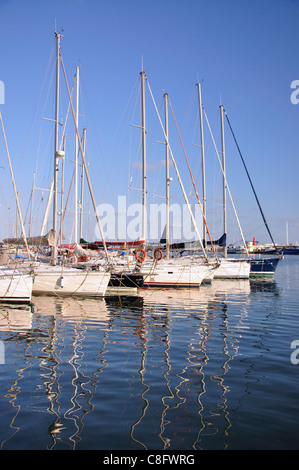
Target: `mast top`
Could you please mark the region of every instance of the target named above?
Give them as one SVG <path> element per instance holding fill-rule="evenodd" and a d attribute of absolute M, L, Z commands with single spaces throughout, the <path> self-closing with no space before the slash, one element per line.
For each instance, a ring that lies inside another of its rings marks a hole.
<path fill-rule="evenodd" d="M 55 29 L 54 33 L 56 38 L 59 37 L 59 38 L 63 38 L 64 36 L 60 33 L 58 33 L 56 29 Z"/>

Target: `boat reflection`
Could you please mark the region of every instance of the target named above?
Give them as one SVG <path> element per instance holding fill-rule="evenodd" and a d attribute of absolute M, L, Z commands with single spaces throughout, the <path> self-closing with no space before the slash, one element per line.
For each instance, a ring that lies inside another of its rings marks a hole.
<path fill-rule="evenodd" d="M 31 307 L 28 305 L 19 305 L 5 304 L 1 304 L 0 309 L 0 331 L 7 332 L 18 332 L 25 331 L 31 329 L 32 325 L 32 316 Z"/>
<path fill-rule="evenodd" d="M 151 338 L 144 338 L 140 370 L 140 382 L 143 387 L 142 395 L 143 405 L 138 418 L 131 428 L 131 439 L 145 449 L 161 448 L 165 450 L 171 447 L 179 449 L 184 448 L 186 441 L 195 450 L 201 448 L 202 437 L 221 431 L 224 436 L 228 434 L 231 426 L 226 395 L 229 390 L 224 378 L 229 368 L 229 364 L 238 353 L 238 346 L 231 338 L 227 308 L 228 294 L 237 302 L 239 296 L 244 302 L 250 293 L 249 280 L 238 280 L 236 281 L 214 281 L 212 285 L 206 287 L 199 292 L 191 291 L 160 291 L 155 294 L 149 291 L 143 292 L 144 310 L 150 310 L 152 316 L 163 316 L 163 337 L 159 343 L 151 344 Z M 163 370 L 156 379 L 153 371 L 149 372 L 149 356 L 152 347 L 163 349 L 160 355 L 164 354 Z M 159 396 L 160 413 L 157 412 L 157 396 L 155 400 L 155 381 L 160 379 L 160 387 L 165 389 L 165 394 Z M 178 327 L 183 328 L 186 335 L 178 335 L 177 316 L 181 316 L 183 325 Z M 209 409 L 210 394 L 218 396 L 214 408 Z M 222 319 L 215 330 L 215 316 Z M 197 328 L 193 328 L 194 318 L 198 319 Z M 215 355 L 222 360 L 217 359 L 217 368 L 214 367 Z M 188 328 L 188 317 L 192 320 Z M 153 435 L 157 440 L 153 446 Z M 241 314 L 238 322 L 243 322 Z M 149 448 L 146 442 L 152 442 Z M 155 435 L 155 428 L 160 430 Z M 243 315 L 247 315 L 245 307 Z M 176 322 L 172 321 L 176 314 Z"/>
<path fill-rule="evenodd" d="M 212 434 L 219 434 L 219 447 L 225 449 L 232 426 L 232 408 L 229 402 L 231 382 L 230 371 L 233 361 L 239 359 L 242 335 L 248 331 L 248 308 L 252 291 L 260 286 L 248 280 L 216 281 L 198 290 L 145 290 L 132 297 L 108 297 L 104 299 L 63 299 L 51 297 L 35 297 L 27 319 L 27 332 L 14 337 L 15 351 L 9 367 L 14 367 L 14 379 L 2 395 L 9 406 L 6 418 L 2 417 L 2 425 L 6 432 L 1 434 L 1 449 L 9 449 L 22 439 L 22 448 L 26 448 L 26 434 L 22 426 L 21 414 L 30 409 L 31 415 L 42 417 L 44 434 L 33 428 L 30 442 L 36 438 L 38 448 L 57 449 L 204 449 L 206 441 Z M 3 318 L 0 323 L 2 333 L 11 334 L 11 322 L 7 321 L 5 331 Z"/>

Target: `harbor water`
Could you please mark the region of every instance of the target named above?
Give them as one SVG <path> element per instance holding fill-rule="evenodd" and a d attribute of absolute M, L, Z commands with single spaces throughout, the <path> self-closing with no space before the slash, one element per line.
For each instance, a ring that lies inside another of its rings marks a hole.
<path fill-rule="evenodd" d="M 218 280 L 194 290 L 141 290 L 135 296 L 110 297 L 100 300 L 89 300 L 53 297 L 33 297 L 31 306 L 0 306 L 0 450 L 68 450 L 168 450 L 196 451 L 203 449 L 299 449 L 299 256 L 286 256 L 278 265 L 274 279 Z"/>

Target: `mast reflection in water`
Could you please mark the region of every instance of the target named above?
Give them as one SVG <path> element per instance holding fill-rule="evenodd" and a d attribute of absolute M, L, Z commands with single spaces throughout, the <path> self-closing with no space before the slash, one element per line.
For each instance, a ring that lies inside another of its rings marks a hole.
<path fill-rule="evenodd" d="M 293 302 L 286 294 L 294 288 L 282 276 L 280 281 L 219 280 L 196 291 L 146 290 L 133 297 L 107 297 L 101 300 L 62 299 L 49 297 L 34 297 L 32 307 L 0 306 L 0 337 L 5 347 L 5 364 L 0 365 L 0 404 L 1 420 L 0 435 L 1 449 L 78 449 L 175 450 L 254 448 L 296 448 L 297 444 L 291 434 L 297 423 L 292 411 L 298 400 L 294 384 L 290 379 L 290 370 L 294 374 L 294 366 L 285 357 L 292 340 L 294 320 Z M 277 383 L 287 383 L 288 393 L 282 386 L 277 393 Z"/>

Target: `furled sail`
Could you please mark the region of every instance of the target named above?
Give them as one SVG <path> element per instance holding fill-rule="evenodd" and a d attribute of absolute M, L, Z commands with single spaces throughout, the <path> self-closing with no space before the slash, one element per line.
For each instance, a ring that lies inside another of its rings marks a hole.
<path fill-rule="evenodd" d="M 195 240 L 196 241 L 173 243 L 169 245 L 170 249 L 181 250 L 196 250 L 201 249 L 201 245 L 199 241 Z M 206 246 L 213 244 L 214 246 L 225 247 L 226 245 L 226 235 L 225 233 L 217 240 L 210 241 L 206 241 Z M 166 243 L 166 239 L 162 237 L 160 240 L 160 244 L 164 244 Z"/>
<path fill-rule="evenodd" d="M 47 234 L 43 236 L 27 237 L 26 236 L 27 244 L 33 246 L 44 246 L 51 247 L 55 246 L 55 237 L 54 230 L 50 230 Z M 5 244 L 14 245 L 25 245 L 25 242 L 23 237 L 19 237 L 21 238 L 8 238 L 3 240 L 4 245 Z"/>

